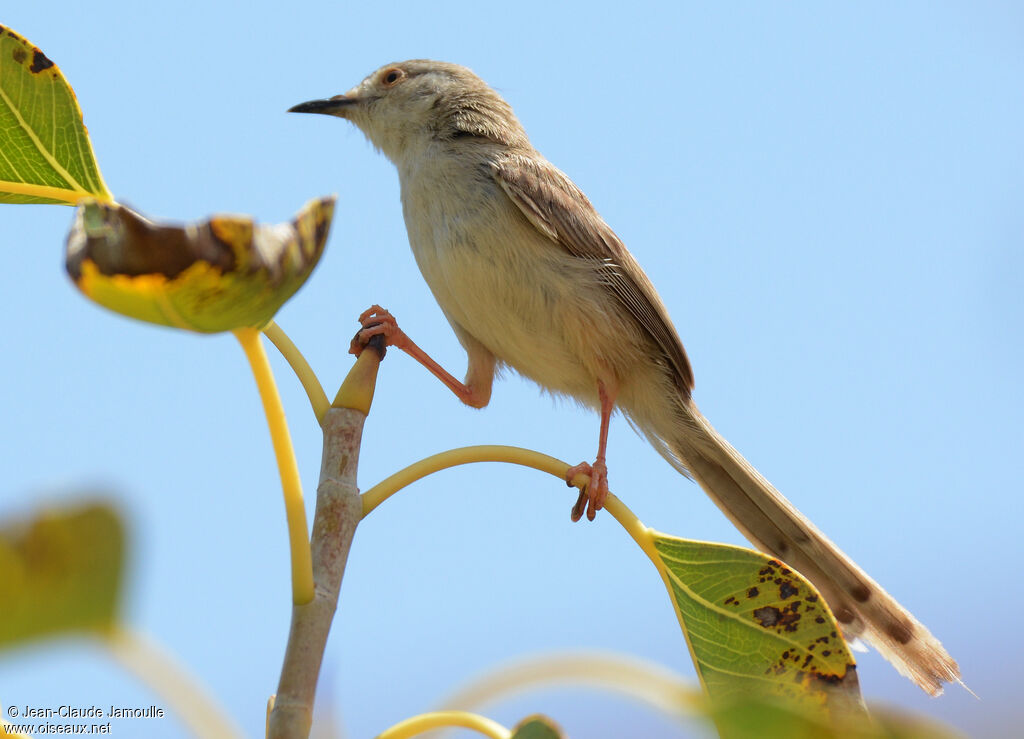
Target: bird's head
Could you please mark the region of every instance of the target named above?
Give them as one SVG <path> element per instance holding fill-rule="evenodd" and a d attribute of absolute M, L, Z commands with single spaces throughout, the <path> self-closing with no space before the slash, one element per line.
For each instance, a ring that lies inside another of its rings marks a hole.
<path fill-rule="evenodd" d="M 510 107 L 497 93 L 470 70 L 455 64 L 426 60 L 412 60 L 384 65 L 347 92 L 330 98 L 305 102 L 290 108 L 289 112 L 318 113 L 345 118 L 360 128 L 372 143 L 396 164 L 411 153 L 436 143 L 463 141 L 479 143 L 487 142 L 512 147 L 529 145 L 526 135 Z"/>

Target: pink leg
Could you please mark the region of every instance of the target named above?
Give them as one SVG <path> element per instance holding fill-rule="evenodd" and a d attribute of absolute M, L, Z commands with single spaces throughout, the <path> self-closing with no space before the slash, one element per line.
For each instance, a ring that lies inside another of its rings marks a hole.
<path fill-rule="evenodd" d="M 485 407 L 490 399 L 491 380 L 493 376 L 493 362 L 483 362 L 481 367 L 476 367 L 471 358 L 470 376 L 467 383 L 460 382 L 443 368 L 419 347 L 398 327 L 396 319 L 386 310 L 377 305 L 373 305 L 360 316 L 359 320 L 363 327 L 352 340 L 349 351 L 358 356 L 372 336 L 383 335 L 387 346 L 394 346 L 402 350 L 422 365 L 451 390 L 464 404 L 477 408 Z M 474 381 L 475 373 L 481 375 L 479 383 Z"/>
<path fill-rule="evenodd" d="M 585 507 L 588 520 L 594 520 L 597 511 L 602 509 L 609 491 L 607 478 L 606 451 L 610 418 L 614 405 L 616 391 L 608 392 L 603 381 L 598 381 L 598 387 L 601 404 L 601 418 L 598 454 L 593 465 L 584 462 L 569 469 L 566 474 L 566 481 L 571 487 L 573 478 L 580 473 L 590 476 L 590 481 L 580 493 L 571 513 L 571 518 L 574 522 L 581 519 Z"/>

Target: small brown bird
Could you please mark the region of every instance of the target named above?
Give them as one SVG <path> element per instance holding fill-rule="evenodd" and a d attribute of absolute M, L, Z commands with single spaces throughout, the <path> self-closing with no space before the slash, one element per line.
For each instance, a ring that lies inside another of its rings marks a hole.
<path fill-rule="evenodd" d="M 677 471 L 694 479 L 753 544 L 801 572 L 822 592 L 847 635 L 865 637 L 905 675 L 931 694 L 940 694 L 943 682 L 959 680 L 959 667 L 930 633 L 775 490 L 705 419 L 691 399 L 693 376 L 687 356 L 659 295 L 634 258 L 572 181 L 534 149 L 508 103 L 468 69 L 449 63 L 415 60 L 383 66 L 345 94 L 296 105 L 291 111 L 334 115 L 353 122 L 397 167 L 409 240 L 419 268 L 468 355 L 467 379 L 460 383 L 416 346 L 377 305 L 359 317 L 364 326 L 352 348 L 357 353 L 372 334 L 384 333 L 389 342 L 416 357 L 466 404 L 479 408 L 488 404 L 496 367 L 509 366 L 550 391 L 571 397 L 600 411 L 601 421 L 596 462 L 573 467 L 567 479 L 582 471 L 592 480 L 573 508 L 573 520 L 600 510 L 608 490 L 605 454 L 610 414 L 617 407 Z"/>

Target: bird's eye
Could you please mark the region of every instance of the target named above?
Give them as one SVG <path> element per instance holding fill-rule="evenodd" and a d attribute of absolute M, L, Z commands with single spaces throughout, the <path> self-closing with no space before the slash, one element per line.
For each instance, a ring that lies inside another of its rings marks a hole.
<path fill-rule="evenodd" d="M 385 72 L 382 78 L 382 81 L 385 86 L 393 86 L 405 76 L 403 71 L 397 68 L 393 68 Z"/>

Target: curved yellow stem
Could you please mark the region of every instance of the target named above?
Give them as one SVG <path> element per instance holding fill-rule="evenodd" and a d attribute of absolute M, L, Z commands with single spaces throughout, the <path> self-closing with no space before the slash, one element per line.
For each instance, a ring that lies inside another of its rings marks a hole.
<path fill-rule="evenodd" d="M 633 539 L 661 572 L 664 568 L 660 557 L 657 553 L 655 548 L 653 531 L 642 523 L 634 513 L 619 499 L 610 493 L 604 506 Z"/>
<path fill-rule="evenodd" d="M 564 480 L 570 465 L 560 460 L 539 452 L 518 447 L 502 445 L 478 445 L 453 449 L 430 456 L 412 464 L 385 479 L 362 494 L 363 518 L 400 489 L 432 473 L 452 467 L 477 462 L 505 462 L 533 468 Z M 653 536 L 625 504 L 613 495 L 609 494 L 605 507 L 637 542 L 648 556 L 656 556 L 653 547 Z M 573 479 L 573 484 L 579 488 L 590 480 L 582 474 Z"/>
<path fill-rule="evenodd" d="M 168 705 L 196 737 L 212 739 L 228 739 L 242 736 L 240 729 L 223 712 L 197 683 L 196 679 L 190 675 L 167 653 L 142 635 L 126 629 L 115 628 L 102 642 L 121 665 L 141 679 Z"/>
<path fill-rule="evenodd" d="M 548 455 L 518 447 L 499 445 L 480 445 L 454 449 L 427 457 L 390 476 L 362 494 L 363 518 L 397 491 L 429 474 L 452 467 L 475 462 L 507 462 L 529 467 L 548 473 L 562 480 L 569 468 L 568 464 Z M 621 500 L 609 492 L 605 507 L 662 572 L 663 567 L 654 547 L 654 535 Z M 585 475 L 578 475 L 573 481 L 574 485 L 581 486 L 589 481 Z"/>
<path fill-rule="evenodd" d="M 434 472 L 456 466 L 477 462 L 507 462 L 529 467 L 546 472 L 564 481 L 569 464 L 543 453 L 517 447 L 501 445 L 479 445 L 454 449 L 431 456 L 414 463 L 385 479 L 362 494 L 362 509 L 364 518 L 388 498 L 402 488 Z M 654 535 L 623 502 L 610 492 L 605 503 L 605 508 L 622 526 L 655 565 L 662 577 L 667 578 L 664 566 L 655 549 Z M 573 479 L 573 485 L 581 487 L 589 481 L 587 476 L 580 474 Z"/>
<path fill-rule="evenodd" d="M 307 522 L 300 477 L 282 404 L 259 332 L 251 329 L 238 329 L 234 333 L 246 354 L 261 398 L 271 437 L 283 490 L 291 554 L 293 604 L 303 605 L 313 600 L 314 590 L 311 555 Z"/>
<path fill-rule="evenodd" d="M 439 711 L 457 708 L 472 710 L 534 690 L 564 686 L 596 688 L 627 696 L 657 709 L 674 718 L 681 719 L 691 717 L 704 705 L 700 690 L 673 672 L 653 662 L 615 653 L 589 650 L 577 652 L 549 653 L 499 664 L 486 673 L 473 678 L 464 688 L 452 694 L 439 706 Z"/>
<path fill-rule="evenodd" d="M 494 721 L 483 716 L 463 711 L 439 711 L 418 715 L 402 721 L 377 735 L 376 739 L 408 739 L 429 730 L 447 727 L 460 727 L 474 730 L 492 739 L 510 739 L 511 731 Z"/>
<path fill-rule="evenodd" d="M 315 373 L 301 352 L 280 327 L 272 321 L 262 331 L 275 346 L 291 367 L 306 392 L 318 422 L 321 422 L 323 417 L 330 405 L 325 392 Z"/>
<path fill-rule="evenodd" d="M 569 465 L 551 456 L 518 447 L 499 445 L 479 445 L 449 450 L 421 460 L 390 476 L 362 494 L 364 517 L 389 497 L 402 488 L 431 473 L 452 467 L 475 462 L 506 462 L 534 468 L 563 479 Z"/>

